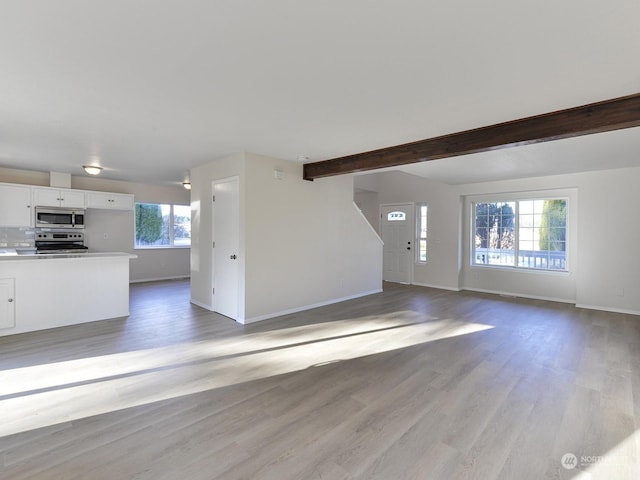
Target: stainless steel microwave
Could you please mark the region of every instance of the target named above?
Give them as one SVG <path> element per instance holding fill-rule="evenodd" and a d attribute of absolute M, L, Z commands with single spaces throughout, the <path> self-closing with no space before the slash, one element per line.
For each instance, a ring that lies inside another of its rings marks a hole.
<path fill-rule="evenodd" d="M 85 210 L 81 209 L 63 208 L 36 206 L 35 211 L 35 226 L 45 228 L 73 228 L 77 229 L 84 228 Z"/>

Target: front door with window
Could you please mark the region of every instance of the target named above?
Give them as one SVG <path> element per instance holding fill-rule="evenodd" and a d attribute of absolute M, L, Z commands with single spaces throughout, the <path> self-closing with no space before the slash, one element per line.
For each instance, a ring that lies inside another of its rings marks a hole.
<path fill-rule="evenodd" d="M 414 204 L 397 204 L 395 205 L 381 205 L 381 237 L 384 243 L 383 252 L 383 281 L 411 284 L 412 276 L 414 225 Z"/>

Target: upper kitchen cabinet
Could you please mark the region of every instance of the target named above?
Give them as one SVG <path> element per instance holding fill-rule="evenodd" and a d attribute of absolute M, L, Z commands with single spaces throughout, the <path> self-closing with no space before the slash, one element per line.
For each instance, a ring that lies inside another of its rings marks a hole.
<path fill-rule="evenodd" d="M 31 204 L 31 188 L 27 186 L 0 184 L 0 226 L 5 227 L 31 227 L 33 218 Z"/>
<path fill-rule="evenodd" d="M 130 194 L 124 194 L 100 192 L 87 192 L 87 208 L 122 210 L 134 210 L 134 195 Z"/>
<path fill-rule="evenodd" d="M 43 187 L 41 188 L 33 188 L 33 204 L 37 206 L 69 207 L 74 208 L 86 208 L 85 191 L 79 190 L 48 188 Z"/>

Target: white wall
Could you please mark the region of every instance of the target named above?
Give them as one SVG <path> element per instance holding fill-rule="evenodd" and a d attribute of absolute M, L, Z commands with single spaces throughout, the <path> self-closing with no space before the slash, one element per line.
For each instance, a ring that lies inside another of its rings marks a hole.
<path fill-rule="evenodd" d="M 354 201 L 367 220 L 377 233 L 378 235 L 380 234 L 379 209 L 379 197 L 378 193 L 374 191 L 356 190 L 354 193 Z"/>
<path fill-rule="evenodd" d="M 627 169 L 585 174 L 579 176 L 579 214 L 578 273 L 576 287 L 576 303 L 580 306 L 640 314 L 640 255 L 638 250 L 640 235 L 640 215 L 638 211 L 638 185 L 640 185 L 640 168 Z"/>
<path fill-rule="evenodd" d="M 27 170 L 12 169 L 0 167 L 0 182 L 23 184 L 42 186 L 50 186 L 50 174 L 47 172 L 43 172 Z"/>
<path fill-rule="evenodd" d="M 413 283 L 423 285 L 455 290 L 459 290 L 459 249 L 461 200 L 456 191 L 450 186 L 398 171 L 390 171 L 356 176 L 354 180 L 356 188 L 378 192 L 377 201 L 381 204 L 412 203 L 424 202 L 428 204 L 428 243 L 427 262 L 423 264 L 415 263 L 413 269 Z M 373 206 L 369 205 L 365 209 L 372 210 Z M 358 200 L 363 201 L 362 195 Z"/>
<path fill-rule="evenodd" d="M 130 280 L 134 282 L 139 281 L 186 277 L 190 275 L 190 249 L 170 249 L 134 250 L 134 214 L 130 211 L 112 211 L 96 209 L 88 209 L 86 215 L 85 242 L 93 252 L 109 252 L 118 251 L 132 253 L 139 257 L 130 261 Z M 136 201 L 154 203 L 168 203 L 188 205 L 190 201 L 190 193 L 181 186 L 164 186 L 111 180 L 93 177 L 71 176 L 71 188 L 78 189 L 133 194 Z M 0 181 L 4 182 L 43 186 L 49 186 L 49 173 L 0 168 Z"/>
<path fill-rule="evenodd" d="M 246 311 L 247 321 L 257 320 L 277 314 L 380 291 L 382 286 L 382 243 L 353 202 L 353 181 L 350 175 L 312 181 L 302 180 L 302 164 L 247 153 L 247 230 Z M 274 178 L 274 169 L 282 171 L 285 177 L 282 181 Z"/>
<path fill-rule="evenodd" d="M 435 285 L 565 301 L 591 308 L 640 314 L 640 256 L 638 252 L 640 233 L 640 218 L 638 214 L 637 187 L 640 183 L 640 167 L 614 170 L 452 186 L 397 172 L 378 173 L 356 178 L 356 186 L 378 190 L 380 203 L 413 202 L 427 202 L 429 206 L 428 232 L 430 261 L 437 257 L 438 263 L 428 263 L 424 269 L 415 266 L 414 283 L 427 283 Z M 570 244 L 570 274 L 514 271 L 470 266 L 470 220 L 469 203 L 474 200 L 504 194 L 529 192 L 533 195 L 554 192 L 570 198 L 569 228 Z M 460 276 L 456 281 L 451 278 L 459 267 Z"/>
<path fill-rule="evenodd" d="M 212 220 L 213 216 L 212 187 L 212 181 L 236 176 L 239 178 L 240 210 L 240 244 L 239 260 L 241 272 L 241 315 L 244 319 L 244 287 L 245 253 L 245 153 L 238 153 L 192 169 L 190 175 L 192 185 L 191 196 L 191 217 L 192 236 L 190 268 L 191 272 L 191 302 L 208 309 L 213 310 L 212 296 L 213 280 Z"/>
<path fill-rule="evenodd" d="M 302 180 L 302 166 L 297 163 L 246 153 L 242 153 L 192 169 L 192 229 L 194 240 L 192 247 L 192 302 L 211 309 L 212 265 L 212 239 L 211 185 L 214 180 L 235 176 L 240 178 L 241 241 L 244 306 L 240 321 L 246 323 L 341 300 L 380 291 L 382 283 L 382 244 L 353 202 L 352 177 L 347 176 L 310 182 Z M 284 172 L 284 180 L 274 178 L 274 169 Z"/>

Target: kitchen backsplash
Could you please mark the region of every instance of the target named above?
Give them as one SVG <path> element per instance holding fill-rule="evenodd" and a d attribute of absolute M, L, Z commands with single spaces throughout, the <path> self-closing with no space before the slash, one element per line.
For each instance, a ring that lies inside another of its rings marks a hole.
<path fill-rule="evenodd" d="M 33 228 L 19 227 L 12 228 L 8 227 L 0 227 L 0 247 L 35 247 L 35 233 Z"/>

